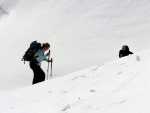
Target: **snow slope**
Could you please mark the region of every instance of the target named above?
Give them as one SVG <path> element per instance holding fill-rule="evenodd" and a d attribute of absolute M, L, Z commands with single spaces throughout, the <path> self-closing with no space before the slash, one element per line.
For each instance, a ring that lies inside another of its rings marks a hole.
<path fill-rule="evenodd" d="M 5 15 L 9 15 L 11 12 L 16 6 L 19 2 L 21 0 L 1 0 L 0 3 L 0 17 L 4 16 Z"/>
<path fill-rule="evenodd" d="M 118 58 L 118 52 L 121 48 L 122 45 L 127 44 L 134 53 L 150 48 L 149 40 L 150 32 L 149 33 L 150 27 L 150 16 L 149 12 L 150 8 L 150 0 L 82 0 L 16 0 L 1 0 L 0 3 L 1 8 L 0 9 L 0 43 L 1 47 L 0 49 L 1 53 L 0 62 L 0 92 L 4 92 L 29 85 L 31 85 L 33 76 L 28 64 L 24 65 L 21 61 L 22 56 L 27 48 L 31 41 L 36 40 L 40 42 L 49 42 L 51 45 L 52 54 L 50 56 L 54 58 L 53 73 L 54 77 L 60 76 L 96 65 L 108 61 Z M 42 67 L 46 73 L 47 67 L 47 63 L 43 63 Z"/>
<path fill-rule="evenodd" d="M 0 113 L 150 113 L 149 107 L 150 101 L 150 75 L 149 77 L 150 69 L 150 50 L 147 50 L 137 54 L 101 64 L 90 68 L 60 77 L 55 78 L 38 84 L 10 92 L 0 97 Z"/>

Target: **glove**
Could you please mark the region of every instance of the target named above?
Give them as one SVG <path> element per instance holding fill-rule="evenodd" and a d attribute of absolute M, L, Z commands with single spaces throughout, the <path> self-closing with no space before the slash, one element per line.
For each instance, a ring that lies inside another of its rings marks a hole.
<path fill-rule="evenodd" d="M 48 62 L 53 62 L 50 60 L 48 60 Z"/>
<path fill-rule="evenodd" d="M 50 56 L 50 53 L 49 52 L 45 55 Z"/>

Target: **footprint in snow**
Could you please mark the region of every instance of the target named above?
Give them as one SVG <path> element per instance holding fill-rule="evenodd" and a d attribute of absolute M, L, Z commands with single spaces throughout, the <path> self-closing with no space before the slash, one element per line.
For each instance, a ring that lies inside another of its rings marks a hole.
<path fill-rule="evenodd" d="M 86 80 L 86 76 L 84 75 L 79 78 L 85 78 Z"/>
<path fill-rule="evenodd" d="M 136 59 L 138 61 L 140 61 L 140 58 L 137 54 Z"/>
<path fill-rule="evenodd" d="M 108 106 L 112 106 L 125 103 L 126 101 L 127 100 L 123 100 L 118 102 L 112 103 Z"/>
<path fill-rule="evenodd" d="M 99 68 L 94 68 L 96 69 L 92 69 L 91 71 L 95 71 Z"/>
<path fill-rule="evenodd" d="M 63 111 L 67 111 L 65 110 L 70 109 L 70 105 L 65 106 L 62 110 Z"/>
<path fill-rule="evenodd" d="M 62 93 L 67 93 L 67 91 L 62 91 Z"/>
<path fill-rule="evenodd" d="M 71 80 L 75 80 L 79 78 L 79 76 L 76 77 Z"/>
<path fill-rule="evenodd" d="M 121 104 L 126 102 L 126 100 L 123 100 L 119 102 Z"/>
<path fill-rule="evenodd" d="M 53 91 L 51 90 L 49 91 L 47 92 L 50 93 Z"/>
<path fill-rule="evenodd" d="M 117 75 L 123 74 L 123 72 L 118 72 Z"/>
<path fill-rule="evenodd" d="M 93 89 L 90 89 L 90 92 L 97 92 Z"/>

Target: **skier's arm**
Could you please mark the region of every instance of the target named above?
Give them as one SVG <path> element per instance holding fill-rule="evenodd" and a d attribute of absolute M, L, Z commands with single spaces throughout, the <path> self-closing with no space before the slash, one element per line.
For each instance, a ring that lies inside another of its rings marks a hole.
<path fill-rule="evenodd" d="M 129 54 L 133 54 L 134 53 L 129 51 Z"/>
<path fill-rule="evenodd" d="M 48 62 L 50 62 L 52 61 L 47 59 L 47 58 L 43 59 Z"/>
<path fill-rule="evenodd" d="M 121 51 L 119 51 L 119 58 L 123 57 L 122 56 Z"/>
<path fill-rule="evenodd" d="M 52 61 L 46 58 L 44 60 L 48 62 L 50 62 Z M 49 52 L 47 54 L 48 57 L 50 57 L 50 49 Z"/>
<path fill-rule="evenodd" d="M 44 56 L 39 56 L 35 59 L 39 62 L 40 62 L 44 60 L 47 56 L 48 55 L 42 55 Z"/>
<path fill-rule="evenodd" d="M 37 51 L 35 56 L 37 56 L 36 59 L 39 63 L 40 62 L 44 60 L 48 55 L 46 54 L 47 55 L 42 55 L 44 54 L 39 51 Z"/>
<path fill-rule="evenodd" d="M 48 62 L 48 59 L 47 58 L 43 59 Z"/>

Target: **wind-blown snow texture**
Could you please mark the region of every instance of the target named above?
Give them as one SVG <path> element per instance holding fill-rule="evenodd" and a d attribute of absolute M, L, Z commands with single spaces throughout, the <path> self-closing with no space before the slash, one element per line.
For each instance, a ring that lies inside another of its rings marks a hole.
<path fill-rule="evenodd" d="M 0 0 L 0 43 L 1 47 L 0 49 L 1 53 L 0 62 L 0 92 L 4 92 L 29 85 L 31 85 L 33 76 L 27 62 L 25 66 L 21 60 L 22 56 L 28 47 L 31 41 L 36 40 L 40 42 L 50 42 L 52 55 L 50 56 L 54 58 L 53 69 L 53 77 L 60 76 L 93 66 L 108 61 L 118 58 L 118 52 L 121 48 L 122 45 L 127 44 L 134 53 L 150 48 L 149 40 L 150 32 L 150 12 L 149 14 L 150 6 L 150 0 Z M 42 67 L 46 73 L 47 67 L 47 63 L 43 63 Z"/>
<path fill-rule="evenodd" d="M 23 88 L 9 93 L 1 97 L 0 102 L 0 113 L 149 113 L 150 111 L 149 107 L 150 103 L 150 75 L 149 77 L 150 69 L 150 49 L 141 53 L 135 54 L 131 56 L 126 57 L 95 66 L 87 69 L 60 77 L 55 78 L 32 86 Z"/>

